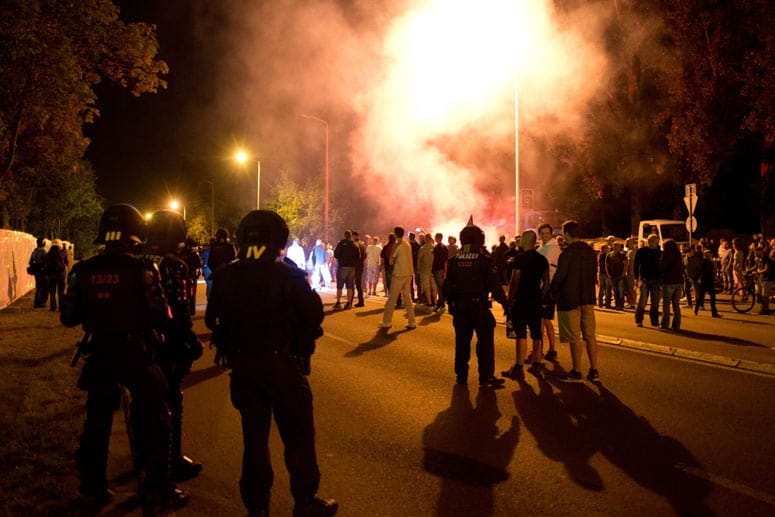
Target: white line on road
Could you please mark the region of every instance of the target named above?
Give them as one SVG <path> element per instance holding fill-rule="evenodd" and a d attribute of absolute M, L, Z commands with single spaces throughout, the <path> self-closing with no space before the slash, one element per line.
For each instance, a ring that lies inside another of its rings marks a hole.
<path fill-rule="evenodd" d="M 715 484 L 755 499 L 775 507 L 775 496 L 752 488 L 737 482 L 702 470 L 688 465 L 679 463 L 675 465 L 677 469 L 697 477 L 711 482 Z"/>

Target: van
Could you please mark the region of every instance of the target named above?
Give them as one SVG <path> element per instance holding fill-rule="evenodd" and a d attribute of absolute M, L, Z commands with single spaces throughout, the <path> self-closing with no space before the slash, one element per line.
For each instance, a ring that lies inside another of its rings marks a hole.
<path fill-rule="evenodd" d="M 684 243 L 689 244 L 689 234 L 684 221 L 677 220 L 656 219 L 652 220 L 640 220 L 637 237 L 639 241 L 646 241 L 650 235 L 655 234 L 659 236 L 659 244 L 661 248 L 665 239 L 673 239 L 679 246 Z"/>

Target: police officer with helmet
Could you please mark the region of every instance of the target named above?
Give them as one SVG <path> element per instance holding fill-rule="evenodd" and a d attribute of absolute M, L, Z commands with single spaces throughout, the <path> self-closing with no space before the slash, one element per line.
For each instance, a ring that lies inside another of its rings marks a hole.
<path fill-rule="evenodd" d="M 295 500 L 293 516 L 329 516 L 336 514 L 338 503 L 316 497 L 320 476 L 316 458 L 311 390 L 306 377 L 309 373 L 309 359 L 314 350 L 314 340 L 322 334 L 323 309 L 321 300 L 308 284 L 304 271 L 277 260 L 290 234 L 285 222 L 275 211 L 255 210 L 247 214 L 238 227 L 238 259 L 213 272 L 212 289 L 205 315 L 206 325 L 213 330 L 215 343 L 231 368 L 231 398 L 242 419 L 244 449 L 242 474 L 239 484 L 242 498 L 251 515 L 268 515 L 273 476 L 268 447 L 269 431 L 273 412 L 283 441 L 292 494 Z"/>
<path fill-rule="evenodd" d="M 479 384 L 482 388 L 501 388 L 506 381 L 494 377 L 494 336 L 495 320 L 490 310 L 491 304 L 489 300 L 490 292 L 496 301 L 505 306 L 507 300 L 496 272 L 493 259 L 483 253 L 485 238 L 484 232 L 474 224 L 471 217 L 467 226 L 460 231 L 461 250 L 456 256 L 449 260 L 443 288 L 455 330 L 455 371 L 458 384 L 467 384 L 472 335 L 476 332 L 477 339 L 476 352 L 478 364 Z"/>
<path fill-rule="evenodd" d="M 167 403 L 169 407 L 171 419 L 171 464 L 173 476 L 177 482 L 197 477 L 203 466 L 181 453 L 181 443 L 183 412 L 183 396 L 181 385 L 186 374 L 190 372 L 193 361 L 202 356 L 203 346 L 194 332 L 189 310 L 190 306 L 190 287 L 191 277 L 188 265 L 176 254 L 185 246 L 186 232 L 184 220 L 180 214 L 172 210 L 164 209 L 153 213 L 147 225 L 146 257 L 155 263 L 159 268 L 164 292 L 171 310 L 172 320 L 161 330 L 165 338 L 165 345 L 159 355 L 158 361 L 167 378 L 168 388 Z"/>
<path fill-rule="evenodd" d="M 78 349 L 86 359 L 77 386 L 87 391 L 87 414 L 77 456 L 81 493 L 87 505 L 96 509 L 109 503 L 113 497 L 107 486 L 106 473 L 108 448 L 114 410 L 119 408 L 121 384 L 130 390 L 132 397 L 130 421 L 138 466 L 145 470 L 139 490 L 144 506 L 159 504 L 177 506 L 187 503 L 189 494 L 175 488 L 169 469 L 170 420 L 167 404 L 167 382 L 155 359 L 161 344 L 154 330 L 169 325 L 169 309 L 163 292 L 158 268 L 152 263 L 137 256 L 145 234 L 145 220 L 135 208 L 126 204 L 110 206 L 102 215 L 95 244 L 104 244 L 104 252 L 74 265 L 68 277 L 68 289 L 62 304 L 60 320 L 66 326 L 82 325 L 86 335 Z"/>

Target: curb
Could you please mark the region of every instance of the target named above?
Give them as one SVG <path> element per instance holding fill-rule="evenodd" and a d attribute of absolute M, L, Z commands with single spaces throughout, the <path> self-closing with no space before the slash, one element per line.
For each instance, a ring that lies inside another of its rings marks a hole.
<path fill-rule="evenodd" d="M 632 340 L 600 335 L 597 335 L 598 342 L 610 345 L 649 352 L 702 362 L 737 369 L 775 376 L 775 365 L 766 363 L 760 363 L 753 361 L 737 359 L 729 357 L 677 348 L 664 345 L 660 345 Z"/>

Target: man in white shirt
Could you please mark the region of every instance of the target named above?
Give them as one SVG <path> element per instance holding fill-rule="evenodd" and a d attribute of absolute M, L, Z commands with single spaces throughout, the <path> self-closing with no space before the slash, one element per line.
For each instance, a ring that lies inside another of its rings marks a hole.
<path fill-rule="evenodd" d="M 407 329 L 416 329 L 414 306 L 411 296 L 411 284 L 414 274 L 412 250 L 408 242 L 403 239 L 404 233 L 403 227 L 397 225 L 394 229 L 396 240 L 390 255 L 389 260 L 392 265 L 392 273 L 388 299 L 385 305 L 382 323 L 379 328 L 386 329 L 392 327 L 392 316 L 400 294 L 406 307 L 408 319 Z"/>
<path fill-rule="evenodd" d="M 549 264 L 549 279 L 550 283 L 556 271 L 558 260 L 561 250 L 559 245 L 554 237 L 552 228 L 550 224 L 545 223 L 538 227 L 539 236 L 543 244 L 539 247 L 538 252 L 548 260 Z M 548 345 L 548 350 L 545 356 L 545 359 L 552 362 L 557 360 L 557 354 L 555 346 L 555 338 L 553 322 L 556 304 L 552 298 L 547 298 L 542 301 L 541 312 L 542 327 L 546 336 L 546 341 Z"/>

